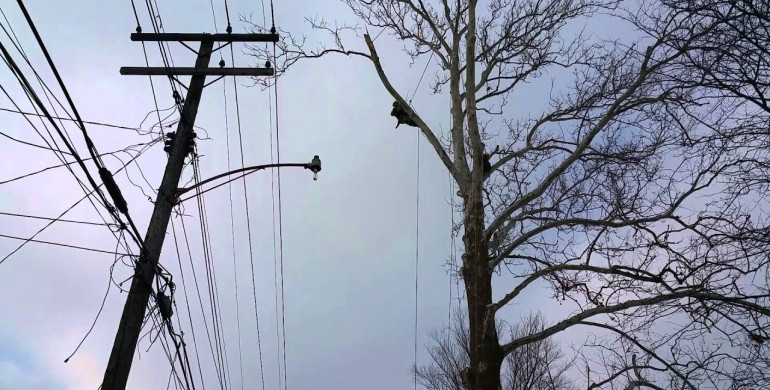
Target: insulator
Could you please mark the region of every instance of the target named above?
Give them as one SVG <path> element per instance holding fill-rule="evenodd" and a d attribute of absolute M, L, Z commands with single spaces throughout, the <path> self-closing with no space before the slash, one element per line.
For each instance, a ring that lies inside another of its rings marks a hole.
<path fill-rule="evenodd" d="M 220 68 L 223 68 L 225 66 L 225 62 L 224 59 L 221 59 L 219 63 Z"/>

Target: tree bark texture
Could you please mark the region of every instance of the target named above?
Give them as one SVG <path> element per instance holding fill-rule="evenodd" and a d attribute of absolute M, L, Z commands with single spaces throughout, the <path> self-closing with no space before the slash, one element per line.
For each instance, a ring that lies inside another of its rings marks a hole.
<path fill-rule="evenodd" d="M 462 274 L 466 290 L 469 318 L 471 365 L 468 371 L 466 380 L 468 388 L 472 390 L 500 390 L 500 378 L 501 368 L 504 358 L 504 354 L 499 342 L 495 321 L 488 318 L 488 311 L 492 301 L 491 274 L 492 270 L 488 263 L 486 243 L 484 239 L 484 212 L 480 186 L 469 191 L 464 201 L 465 230 L 463 240 L 467 251 L 463 256 L 463 263 Z"/>

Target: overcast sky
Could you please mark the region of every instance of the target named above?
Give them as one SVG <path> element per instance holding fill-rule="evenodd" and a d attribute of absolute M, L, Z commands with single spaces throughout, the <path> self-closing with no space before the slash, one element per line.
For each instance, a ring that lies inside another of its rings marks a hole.
<path fill-rule="evenodd" d="M 297 65 L 279 82 L 279 121 L 282 162 L 306 162 L 318 153 L 324 165 L 317 183 L 308 171 L 286 169 L 282 173 L 283 247 L 287 360 L 289 389 L 371 388 L 376 389 L 410 388 L 413 354 L 417 139 L 414 129 L 396 125 L 389 115 L 391 101 L 369 64 L 355 59 L 331 58 Z M 107 286 L 113 256 L 30 243 L 0 266 L 0 389 L 95 389 L 101 380 L 126 296 L 113 288 L 93 332 L 69 363 L 63 363 L 91 325 Z M 83 1 L 56 2 L 30 1 L 25 2 L 83 118 L 135 127 L 154 106 L 148 78 L 118 75 L 120 66 L 144 66 L 141 43 L 128 40 L 136 25 L 129 0 L 117 2 Z M 442 266 L 450 254 L 449 178 L 438 160 L 421 138 L 420 197 L 419 357 L 430 330 L 446 324 L 450 283 Z M 272 222 L 271 175 L 264 171 L 247 178 L 265 382 L 265 388 L 278 388 Z M 228 187 L 222 187 L 206 196 L 232 384 L 240 388 Z M 69 172 L 60 168 L 4 185 L 0 195 L 0 211 L 55 217 L 84 195 Z M 247 388 L 259 388 L 259 367 L 242 186 L 237 181 L 233 188 L 244 383 Z M 199 142 L 203 178 L 227 170 L 227 152 L 222 80 L 205 89 L 197 122 L 212 139 Z M 268 92 L 242 86 L 250 82 L 241 78 L 239 95 L 246 164 L 270 163 L 270 133 Z M 209 1 L 158 1 L 166 32 L 214 32 Z M 3 140 L 0 179 L 4 180 L 57 164 L 54 153 Z M 129 388 L 165 388 L 169 364 L 158 343 L 147 353 L 148 341 L 144 340 L 131 372 Z M 276 24 L 285 30 L 305 32 L 304 16 L 316 13 L 344 18 L 347 12 L 337 1 L 291 2 L 282 0 L 275 3 Z M 107 228 L 57 223 L 37 237 L 42 240 L 113 250 L 115 242 Z M 35 67 L 61 99 L 52 76 L 15 1 L 3 0 L 0 4 Z M 412 92 L 423 64 L 408 68 L 395 43 L 384 36 L 377 41 L 381 51 L 400 57 L 386 60 L 391 78 L 403 92 Z M 89 132 L 101 153 L 151 139 L 123 130 L 88 125 Z M 158 145 L 138 160 L 151 188 L 133 165 L 127 172 L 147 193 L 158 184 L 166 157 Z M 206 311 L 208 307 L 197 207 L 190 201 L 185 219 Z M 216 377 L 194 288 L 188 290 L 206 384 L 215 388 Z M 143 233 L 152 205 L 122 172 L 116 178 Z M 172 272 L 179 287 L 177 300 L 188 344 L 192 345 L 172 235 L 168 235 L 161 262 Z M 22 116 L 1 112 L 2 132 L 29 142 L 44 143 Z M 47 222 L 1 216 L 0 233 L 25 238 Z M 253 13 L 254 20 L 263 20 L 260 2 L 228 1 L 234 30 L 244 30 L 236 15 Z M 239 165 L 232 79 L 227 80 L 232 165 Z M 429 92 L 423 87 L 414 99 L 434 124 L 446 123 L 441 106 L 423 103 Z M 0 81 L 24 109 L 32 110 L 9 71 L 1 70 Z M 67 218 L 99 222 L 93 207 L 84 202 L 67 214 Z M 154 78 L 160 108 L 173 105 L 167 80 Z M 177 66 L 193 66 L 194 54 L 174 43 L 172 56 Z M 223 1 L 213 3 L 220 32 L 226 24 Z M 20 243 L 16 240 L 0 239 L 0 253 L 4 256 Z M 157 45 L 148 45 L 151 65 L 161 66 Z M 145 6 L 137 1 L 144 31 L 150 30 Z M 86 153 L 75 126 L 67 126 L 81 153 Z M 252 65 L 240 52 L 244 46 L 236 46 L 236 65 Z M 116 158 L 103 158 L 113 172 L 123 165 Z M 185 278 L 190 283 L 189 261 L 183 251 Z M 0 107 L 13 108 L 9 100 L 2 95 Z M 117 274 L 125 278 L 128 270 L 119 264 Z"/>
<path fill-rule="evenodd" d="M 297 64 L 279 83 L 278 111 L 281 161 L 306 162 L 318 153 L 324 165 L 316 183 L 307 170 L 282 170 L 282 204 L 287 378 L 290 389 L 411 389 L 410 367 L 413 362 L 417 195 L 417 155 L 419 146 L 419 225 L 418 364 L 425 361 L 429 331 L 447 325 L 450 283 L 444 266 L 450 255 L 450 181 L 447 173 L 425 140 L 407 126 L 394 129 L 395 119 L 389 116 L 391 101 L 370 64 L 355 58 L 333 57 Z M 98 322 L 79 352 L 67 363 L 62 363 L 89 329 L 107 288 L 113 256 L 30 243 L 0 266 L 0 389 L 96 389 L 101 381 L 126 296 L 112 288 Z M 128 40 L 136 25 L 130 1 L 111 2 L 79 0 L 60 2 L 27 0 L 27 6 L 84 120 L 136 127 L 155 106 L 147 77 L 118 75 L 120 66 L 145 66 L 141 43 Z M 233 388 L 241 388 L 238 344 L 240 339 L 244 388 L 260 389 L 260 370 L 242 183 L 232 185 L 240 326 L 238 331 L 228 186 L 208 193 L 206 199 L 224 333 Z M 276 323 L 271 173 L 262 171 L 247 178 L 265 388 L 278 389 L 278 343 Z M 233 168 L 240 165 L 232 78 L 205 88 L 197 121 L 211 139 L 199 142 L 203 178 L 227 171 L 228 135 Z M 70 173 L 61 168 L 3 185 L 0 195 L 0 211 L 55 217 L 84 195 Z M 245 87 L 250 81 L 238 79 L 245 164 L 270 163 L 269 92 Z M 143 233 L 153 205 L 146 198 L 159 183 L 166 156 L 158 144 L 137 160 L 142 172 L 135 165 L 115 176 Z M 351 15 L 338 0 L 300 1 L 277 0 L 275 6 L 276 24 L 285 30 L 309 34 L 309 42 L 326 39 L 309 31 L 303 17 L 316 14 L 346 21 Z M 214 32 L 214 22 L 209 0 L 158 0 L 163 25 L 168 32 Z M 52 152 L 2 140 L 0 182 L 59 163 Z M 148 353 L 149 340 L 143 339 L 131 372 L 129 389 L 165 388 L 170 364 L 158 343 Z M 399 44 L 383 34 L 376 43 L 391 81 L 403 95 L 413 93 L 426 59 L 410 68 Z M 56 223 L 36 239 L 109 250 L 116 246 L 108 227 Z M 208 387 L 218 386 L 186 250 L 181 257 L 203 373 Z M 1 0 L 1 6 L 34 65 L 59 98 L 63 98 L 15 1 Z M 192 201 L 186 204 L 184 220 L 207 315 L 208 303 L 197 207 Z M 194 354 L 173 236 L 168 234 L 161 259 L 176 281 L 178 310 L 191 358 Z M 102 153 L 152 139 L 129 131 L 90 125 L 87 130 Z M 446 98 L 430 96 L 426 81 L 416 93 L 414 104 L 435 130 L 447 128 Z M 0 111 L 0 131 L 27 142 L 44 143 L 22 116 Z M 0 234 L 27 238 L 47 222 L 0 215 Z M 237 16 L 249 14 L 260 23 L 264 14 L 261 2 L 229 0 L 230 14 L 235 32 L 245 31 Z M 33 109 L 8 69 L 1 69 L 0 80 L 25 111 Z M 509 319 L 538 306 L 537 293 L 545 291 L 535 289 L 505 312 Z M 84 201 L 66 215 L 69 219 L 100 222 L 94 208 Z M 160 108 L 174 104 L 167 79 L 154 78 Z M 178 44 L 171 44 L 176 66 L 193 66 L 194 55 Z M 219 32 L 226 26 L 223 0 L 213 2 Z M 157 45 L 147 44 L 150 66 L 162 66 Z M 21 242 L 0 237 L 0 255 L 5 256 Z M 244 45 L 236 46 L 236 66 L 255 65 L 243 52 Z M 151 30 L 144 2 L 136 2 L 145 33 Z M 538 96 L 527 90 L 514 104 L 531 106 Z M 81 135 L 73 125 L 67 126 L 81 153 L 86 154 Z M 125 280 L 130 270 L 118 263 L 115 279 Z M 117 158 L 103 158 L 113 172 L 123 165 Z M 0 96 L 0 108 L 13 108 L 6 96 Z M 363 48 L 363 41 L 351 41 L 354 47 Z M 221 51 L 229 65 L 229 50 Z M 180 218 L 174 218 L 175 227 L 180 230 Z"/>

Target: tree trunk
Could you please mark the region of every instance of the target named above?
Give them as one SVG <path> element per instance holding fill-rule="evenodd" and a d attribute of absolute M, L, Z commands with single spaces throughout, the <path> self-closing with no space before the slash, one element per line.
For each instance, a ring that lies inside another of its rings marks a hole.
<path fill-rule="evenodd" d="M 462 272 L 466 290 L 469 318 L 471 365 L 465 376 L 467 387 L 472 390 L 500 390 L 500 374 L 504 355 L 499 342 L 494 317 L 487 319 L 487 307 L 492 303 L 491 274 L 491 269 L 488 264 L 486 243 L 483 236 L 484 226 L 484 211 L 480 186 L 470 190 L 468 195 L 464 197 L 465 213 L 465 232 L 463 238 L 466 250 L 463 256 L 463 267 Z"/>

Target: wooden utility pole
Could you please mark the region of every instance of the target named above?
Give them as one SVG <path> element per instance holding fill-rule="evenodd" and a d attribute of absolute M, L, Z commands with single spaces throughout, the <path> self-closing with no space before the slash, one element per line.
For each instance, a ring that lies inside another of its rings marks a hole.
<path fill-rule="evenodd" d="M 156 275 L 156 271 L 167 228 L 175 202 L 175 198 L 185 159 L 194 136 L 193 128 L 207 75 L 268 76 L 273 74 L 273 68 L 208 68 L 215 42 L 276 42 L 278 38 L 277 34 L 150 34 L 136 33 L 131 35 L 131 41 L 194 41 L 201 42 L 194 68 L 121 68 L 121 75 L 167 75 L 173 77 L 181 75 L 192 75 L 176 132 L 171 145 L 168 160 L 155 203 L 154 208 L 141 251 L 104 377 L 102 385 L 102 390 L 124 390 L 126 385 L 142 324 L 152 291 L 152 283 Z"/>

